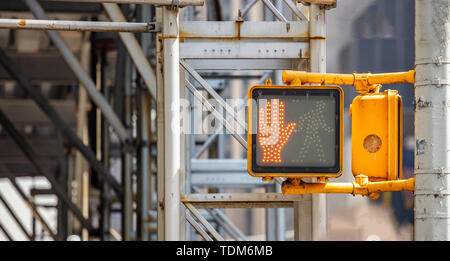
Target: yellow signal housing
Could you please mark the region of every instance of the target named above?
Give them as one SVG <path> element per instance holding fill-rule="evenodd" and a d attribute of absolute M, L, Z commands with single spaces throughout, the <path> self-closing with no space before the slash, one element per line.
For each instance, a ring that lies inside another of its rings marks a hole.
<path fill-rule="evenodd" d="M 352 171 L 354 176 L 363 175 L 367 176 L 370 181 L 388 181 L 402 179 L 402 101 L 400 96 L 396 90 L 387 90 L 381 93 L 367 93 L 357 96 L 350 107 L 350 114 L 352 118 Z"/>

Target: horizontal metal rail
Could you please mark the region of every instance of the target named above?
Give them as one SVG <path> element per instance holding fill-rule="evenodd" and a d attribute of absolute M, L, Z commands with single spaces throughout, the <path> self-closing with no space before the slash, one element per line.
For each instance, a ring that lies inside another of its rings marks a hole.
<path fill-rule="evenodd" d="M 24 19 L 0 19 L 0 29 L 14 29 L 37 30 L 45 30 L 68 31 L 82 31 L 105 32 L 122 32 L 145 33 L 155 32 L 159 31 L 160 27 L 158 23 L 154 22 L 145 23 L 125 22 L 87 21 L 52 20 Z"/>
<path fill-rule="evenodd" d="M 175 0 L 49 0 L 47 1 L 68 2 L 73 2 L 94 3 L 107 3 L 128 4 L 145 4 L 162 5 L 173 6 L 171 5 L 182 6 L 190 6 L 188 5 L 196 6 L 200 6 L 204 5 L 204 0 L 179 0 L 173 1 Z"/>
<path fill-rule="evenodd" d="M 198 208 L 292 208 L 294 202 L 307 200 L 306 199 L 305 195 L 286 195 L 279 193 L 218 193 L 198 194 L 185 194 L 181 195 L 181 200 L 184 204 L 189 203 Z"/>

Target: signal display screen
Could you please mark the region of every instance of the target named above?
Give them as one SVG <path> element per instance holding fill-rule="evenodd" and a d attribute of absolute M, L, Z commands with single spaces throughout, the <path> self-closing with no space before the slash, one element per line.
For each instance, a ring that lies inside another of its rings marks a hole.
<path fill-rule="evenodd" d="M 291 88 L 277 89 L 262 88 L 252 90 L 252 100 L 257 105 L 252 107 L 252 172 L 259 173 L 337 173 L 340 169 L 339 163 L 340 145 L 340 92 L 336 89 L 295 89 Z"/>

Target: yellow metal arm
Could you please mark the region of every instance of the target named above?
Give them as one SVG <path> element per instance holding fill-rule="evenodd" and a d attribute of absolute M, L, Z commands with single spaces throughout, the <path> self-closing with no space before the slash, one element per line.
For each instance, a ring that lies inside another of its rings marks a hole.
<path fill-rule="evenodd" d="M 414 79 L 415 71 L 413 70 L 406 72 L 376 74 L 366 73 L 360 74 L 342 74 L 320 73 L 314 73 L 302 71 L 291 71 L 287 70 L 283 72 L 282 79 L 285 84 L 296 84 L 300 85 L 304 83 L 330 84 L 343 85 L 350 85 L 355 86 L 357 92 L 362 93 L 372 92 L 376 91 L 380 84 L 403 83 L 414 83 Z"/>
<path fill-rule="evenodd" d="M 360 175 L 355 178 L 355 182 L 349 183 L 308 183 L 304 182 L 299 179 L 289 179 L 282 184 L 282 190 L 283 194 L 300 194 L 323 193 L 341 193 L 367 196 L 372 199 L 378 198 L 380 192 L 403 191 L 414 191 L 414 177 L 406 180 L 383 181 L 377 182 L 369 182 L 367 176 Z"/>

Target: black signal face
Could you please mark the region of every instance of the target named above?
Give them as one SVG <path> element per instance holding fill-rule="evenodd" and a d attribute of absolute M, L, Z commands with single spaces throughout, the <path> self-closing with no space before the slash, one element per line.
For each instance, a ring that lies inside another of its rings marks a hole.
<path fill-rule="evenodd" d="M 341 174 L 341 154 L 342 146 L 341 142 L 342 100 L 342 90 L 338 87 L 306 86 L 299 87 L 283 86 L 256 86 L 251 88 L 249 95 L 251 102 L 249 120 L 249 136 L 248 167 L 249 173 L 255 176 L 272 176 L 297 177 L 316 176 L 320 174 L 335 176 Z"/>

